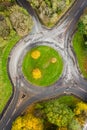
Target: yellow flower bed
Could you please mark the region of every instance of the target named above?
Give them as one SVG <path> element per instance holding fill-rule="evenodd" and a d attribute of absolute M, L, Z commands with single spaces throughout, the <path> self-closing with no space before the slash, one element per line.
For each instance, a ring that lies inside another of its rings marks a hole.
<path fill-rule="evenodd" d="M 57 61 L 57 59 L 56 58 L 52 58 L 51 61 L 51 63 L 56 63 Z"/>
<path fill-rule="evenodd" d="M 37 68 L 35 69 L 33 69 L 32 74 L 34 79 L 38 79 L 41 78 L 41 71 Z"/>
<path fill-rule="evenodd" d="M 34 59 L 38 59 L 40 56 L 40 51 L 36 50 L 31 53 L 31 57 Z"/>

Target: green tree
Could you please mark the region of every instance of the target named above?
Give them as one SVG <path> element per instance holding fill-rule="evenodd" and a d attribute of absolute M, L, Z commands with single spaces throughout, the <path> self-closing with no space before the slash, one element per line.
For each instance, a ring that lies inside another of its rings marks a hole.
<path fill-rule="evenodd" d="M 81 126 L 79 122 L 73 119 L 69 125 L 68 129 L 71 130 L 82 130 Z"/>
<path fill-rule="evenodd" d="M 78 28 L 80 32 L 84 35 L 87 35 L 87 13 L 83 13 L 85 14 L 81 16 L 83 17 L 80 18 L 80 20 L 78 24 Z"/>
<path fill-rule="evenodd" d="M 81 34 L 85 34 L 84 29 L 85 31 L 85 26 L 82 20 L 81 19 L 78 23 L 78 29 Z"/>
<path fill-rule="evenodd" d="M 2 39 L 6 39 L 6 38 L 10 33 L 10 27 L 8 26 L 7 21 L 4 16 L 5 15 L 0 15 L 0 37 L 4 38 Z"/>
<path fill-rule="evenodd" d="M 87 35 L 87 14 L 84 14 L 81 18 L 81 20 L 84 26 L 84 34 Z"/>
<path fill-rule="evenodd" d="M 87 44 L 87 13 L 83 13 L 85 14 L 81 16 L 83 17 L 81 17 L 79 22 L 78 23 L 78 29 L 79 31 L 83 36 L 85 42 L 84 42 L 86 46 Z"/>
<path fill-rule="evenodd" d="M 70 108 L 66 105 L 65 104 L 61 104 L 57 101 L 59 100 L 52 100 L 54 101 L 50 101 L 43 104 L 42 112 L 44 113 L 48 121 L 49 122 L 53 124 L 58 126 L 59 127 L 64 127 L 68 125 L 74 116 L 74 114 Z"/>

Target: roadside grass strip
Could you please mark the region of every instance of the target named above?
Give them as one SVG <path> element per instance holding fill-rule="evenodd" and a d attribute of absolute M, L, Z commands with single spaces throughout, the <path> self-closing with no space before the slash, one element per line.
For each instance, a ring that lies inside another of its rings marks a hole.
<path fill-rule="evenodd" d="M 12 94 L 12 86 L 9 79 L 7 69 L 7 63 L 9 54 L 14 45 L 18 42 L 16 41 L 19 41 L 20 37 L 13 31 L 12 31 L 10 36 L 8 40 L 6 40 L 4 41 L 8 43 L 5 44 L 5 47 L 0 48 L 0 114 L 2 112 L 5 106 Z"/>
<path fill-rule="evenodd" d="M 4 9 L 3 7 L 2 9 L 0 5 L 0 113 L 1 113 L 9 100 L 12 94 L 12 85 L 9 78 L 8 73 L 7 63 L 9 55 L 12 49 L 19 40 L 25 36 L 29 34 L 29 32 L 31 32 L 33 25 L 33 21 L 31 17 L 26 10 L 19 6 L 14 2 L 14 4 L 8 3 L 12 5 L 10 7 L 4 2 L 3 1 L 3 5 Z M 4 5 L 5 3 L 7 6 Z"/>
<path fill-rule="evenodd" d="M 73 40 L 73 45 L 74 49 L 77 59 L 80 70 L 83 76 L 87 79 L 87 45 L 85 45 L 85 42 L 83 37 L 78 30 L 74 35 Z"/>

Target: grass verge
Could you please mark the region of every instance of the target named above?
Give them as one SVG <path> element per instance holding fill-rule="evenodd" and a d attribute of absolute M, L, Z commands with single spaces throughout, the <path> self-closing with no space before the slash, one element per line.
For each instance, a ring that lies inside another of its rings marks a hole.
<path fill-rule="evenodd" d="M 5 47 L 0 48 L 0 114 L 3 110 L 3 109 L 8 101 L 10 97 L 12 94 L 12 86 L 9 79 L 7 70 L 7 66 L 8 56 L 10 52 L 13 47 L 17 42 L 20 38 L 14 31 L 12 31 L 10 36 L 9 36 L 8 40 L 5 41 L 6 43 Z"/>
<path fill-rule="evenodd" d="M 73 39 L 73 47 L 76 54 L 76 55 L 78 62 L 79 67 L 82 74 L 86 79 L 87 77 L 87 45 L 85 45 L 85 42 L 83 36 L 79 33 L 81 32 L 77 31 L 74 36 Z"/>
<path fill-rule="evenodd" d="M 31 17 L 26 10 L 18 6 L 17 5 L 15 1 L 14 4 L 11 4 L 10 0 L 8 4 L 8 2 L 1 2 L 0 7 L 0 26 L 1 24 L 0 29 L 0 114 L 1 114 L 6 105 L 12 94 L 12 86 L 9 79 L 8 74 L 7 65 L 8 57 L 11 51 L 11 50 L 18 41 L 23 37 L 27 35 L 31 32 L 33 26 L 33 22 L 31 18 Z M 2 6 L 3 4 L 3 8 Z"/>

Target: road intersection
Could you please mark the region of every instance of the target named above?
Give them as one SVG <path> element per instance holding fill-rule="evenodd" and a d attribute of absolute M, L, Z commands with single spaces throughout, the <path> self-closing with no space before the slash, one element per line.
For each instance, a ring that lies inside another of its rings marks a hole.
<path fill-rule="evenodd" d="M 59 22 L 54 28 L 50 29 L 43 27 L 40 23 L 36 14 L 32 8 L 27 2 L 26 0 L 18 0 L 18 3 L 24 7 L 30 13 L 33 18 L 35 24 L 33 30 L 30 35 L 26 36 L 15 45 L 10 54 L 8 60 L 8 73 L 14 88 L 12 99 L 5 112 L 4 112 L 0 122 L 0 129 L 3 130 L 11 130 L 12 121 L 29 105 L 32 103 L 53 98 L 58 97 L 62 95 L 74 95 L 80 98 L 85 101 L 87 101 L 87 82 L 81 75 L 78 69 L 77 64 L 77 60 L 73 51 L 71 43 L 71 39 L 76 26 L 75 26 L 84 9 L 87 5 L 87 0 L 77 0 L 72 7 Z M 39 88 L 41 87 L 31 85 L 25 78 L 22 72 L 22 62 L 25 55 L 32 47 L 36 46 L 39 45 L 45 45 L 50 46 L 57 50 L 63 58 L 64 66 L 62 74 L 59 80 L 54 84 L 45 88 Z M 21 98 L 21 102 L 19 104 L 19 102 Z"/>

